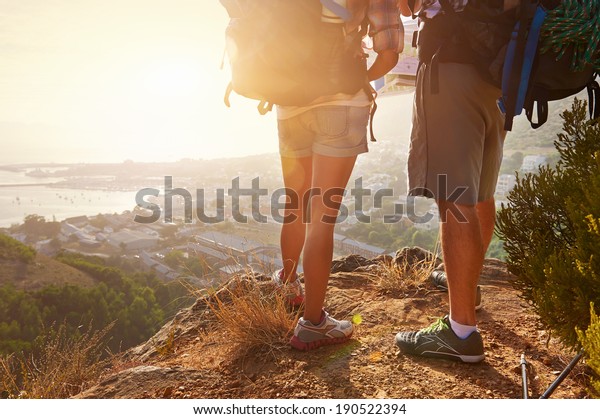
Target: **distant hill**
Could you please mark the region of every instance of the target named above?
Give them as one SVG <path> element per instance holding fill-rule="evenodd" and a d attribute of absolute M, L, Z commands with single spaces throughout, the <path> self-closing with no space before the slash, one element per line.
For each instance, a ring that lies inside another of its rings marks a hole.
<path fill-rule="evenodd" d="M 70 266 L 41 254 L 37 254 L 33 249 L 5 235 L 0 234 L 0 286 L 7 284 L 13 284 L 17 289 L 28 290 L 36 290 L 49 285 L 78 285 L 84 287 L 92 286 L 95 282 L 92 277 Z"/>

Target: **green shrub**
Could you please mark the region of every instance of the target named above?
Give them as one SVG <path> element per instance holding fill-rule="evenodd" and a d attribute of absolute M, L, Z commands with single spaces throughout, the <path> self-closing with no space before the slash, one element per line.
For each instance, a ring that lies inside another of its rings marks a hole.
<path fill-rule="evenodd" d="M 586 330 L 590 324 L 590 303 L 600 304 L 600 126 L 588 122 L 585 102 L 575 100 L 572 109 L 563 113 L 563 131 L 554 143 L 561 157 L 556 168 L 544 167 L 536 174 L 529 174 L 517 180 L 517 185 L 507 198 L 508 206 L 504 206 L 498 215 L 497 233 L 504 242 L 509 270 L 517 276 L 514 285 L 524 299 L 530 303 L 544 325 L 554 332 L 566 346 L 573 348 L 580 346 L 575 328 Z"/>
<path fill-rule="evenodd" d="M 44 327 L 62 323 L 68 336 L 78 333 L 80 324 L 91 324 L 95 330 L 101 330 L 114 321 L 110 334 L 112 339 L 109 345 L 112 351 L 124 350 L 145 341 L 159 329 L 167 319 L 165 312 L 173 316 L 184 303 L 190 303 L 190 299 L 181 297 L 186 290 L 179 284 L 165 284 L 152 275 L 144 273 L 127 274 L 117 267 L 104 265 L 104 261 L 99 258 L 69 253 L 60 255 L 56 259 L 91 275 L 98 281 L 89 287 L 52 284 L 39 289 L 27 290 L 19 290 L 12 284 L 0 285 L 0 355 L 18 352 L 30 352 L 35 339 Z"/>
<path fill-rule="evenodd" d="M 17 259 L 25 263 L 29 263 L 34 260 L 36 255 L 36 251 L 32 248 L 11 237 L 4 234 L 0 234 L 0 259 L 10 260 L 11 259 Z"/>
<path fill-rule="evenodd" d="M 584 332 L 578 329 L 577 332 L 579 339 L 587 356 L 587 363 L 596 376 L 591 381 L 596 397 L 600 397 L 600 319 L 594 310 L 594 306 L 592 302 L 590 309 L 590 315 L 591 319 L 590 324 L 586 331 Z"/>

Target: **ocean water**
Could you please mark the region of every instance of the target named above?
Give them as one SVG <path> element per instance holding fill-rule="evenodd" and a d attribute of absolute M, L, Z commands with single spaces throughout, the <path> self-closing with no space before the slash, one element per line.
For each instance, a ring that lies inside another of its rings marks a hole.
<path fill-rule="evenodd" d="M 32 214 L 43 216 L 49 221 L 61 221 L 72 216 L 120 213 L 126 210 L 132 210 L 135 206 L 135 196 L 137 191 L 115 191 L 71 189 L 40 185 L 30 186 L 18 186 L 25 185 L 56 182 L 60 178 L 38 178 L 27 176 L 25 172 L 12 172 L 0 170 L 0 227 L 9 227 L 13 224 L 22 223 L 25 216 Z"/>

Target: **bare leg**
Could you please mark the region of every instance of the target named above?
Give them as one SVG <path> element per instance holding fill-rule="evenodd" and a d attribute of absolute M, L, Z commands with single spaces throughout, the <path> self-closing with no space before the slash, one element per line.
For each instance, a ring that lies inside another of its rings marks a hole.
<path fill-rule="evenodd" d="M 481 231 L 484 254 L 486 253 L 494 233 L 495 222 L 496 212 L 495 202 L 493 198 L 492 199 L 478 203 L 476 206 Z"/>
<path fill-rule="evenodd" d="M 476 325 L 475 305 L 477 285 L 484 258 L 484 246 L 478 211 L 476 206 L 459 205 L 441 200 L 438 204 L 442 216 L 441 231 L 441 239 L 445 270 L 448 281 L 450 308 L 450 317 L 455 321 L 464 325 Z M 455 217 L 456 211 L 460 211 L 461 217 Z M 460 222 L 456 219 L 464 218 L 467 222 Z M 490 234 L 487 229 L 484 234 Z"/>
<path fill-rule="evenodd" d="M 288 280 L 295 277 L 299 259 L 305 241 L 306 225 L 304 221 L 308 199 L 304 200 L 311 184 L 312 178 L 312 156 L 301 158 L 281 158 L 284 186 L 289 189 L 288 193 L 294 196 L 290 198 L 288 195 L 284 216 L 288 222 L 284 222 L 281 229 L 280 242 L 284 273 Z"/>
<path fill-rule="evenodd" d="M 333 238 L 335 222 L 342 199 L 343 190 L 346 186 L 353 169 L 357 156 L 338 158 L 314 155 L 313 164 L 313 177 L 312 188 L 322 191 L 320 196 L 312 195 L 310 206 L 310 218 L 307 228 L 307 233 L 304 251 L 303 264 L 305 279 L 305 300 L 304 319 L 315 324 L 319 323 L 326 292 L 330 272 L 333 253 Z"/>

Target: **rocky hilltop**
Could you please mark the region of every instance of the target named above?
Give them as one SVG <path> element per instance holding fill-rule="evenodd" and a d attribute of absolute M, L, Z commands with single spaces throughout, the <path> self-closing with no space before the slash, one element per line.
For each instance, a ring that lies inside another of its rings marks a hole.
<path fill-rule="evenodd" d="M 285 344 L 291 331 L 283 330 L 281 339 L 266 338 L 264 346 L 246 342 L 225 323 L 236 310 L 243 316 L 242 308 L 227 309 L 250 287 L 267 296 L 270 288 L 269 278 L 251 275 L 235 277 L 213 296 L 198 299 L 194 305 L 182 311 L 150 340 L 128 351 L 102 379 L 98 384 L 77 396 L 81 398 L 435 398 L 522 398 L 520 358 L 524 353 L 528 362 L 529 398 L 540 397 L 574 355 L 559 345 L 547 332 L 539 329 L 537 319 L 510 284 L 511 277 L 502 261 L 487 259 L 480 280 L 484 306 L 479 312 L 479 325 L 486 347 L 486 360 L 479 364 L 469 365 L 442 360 L 423 359 L 399 353 L 393 341 L 398 330 L 423 327 L 448 311 L 447 294 L 437 290 L 425 280 L 406 271 L 426 260 L 430 267 L 439 262 L 422 250 L 405 249 L 393 257 L 370 259 L 354 256 L 334 261 L 326 303 L 327 310 L 337 318 L 353 318 L 357 331 L 348 343 L 319 349 L 306 353 L 295 351 Z M 552 398 L 585 398 L 585 365 L 580 364 L 554 393 Z M 382 282 L 381 277 L 391 273 L 399 275 L 395 286 Z M 219 310 L 225 310 L 230 317 L 219 315 Z M 263 316 L 275 316 L 266 308 Z"/>

